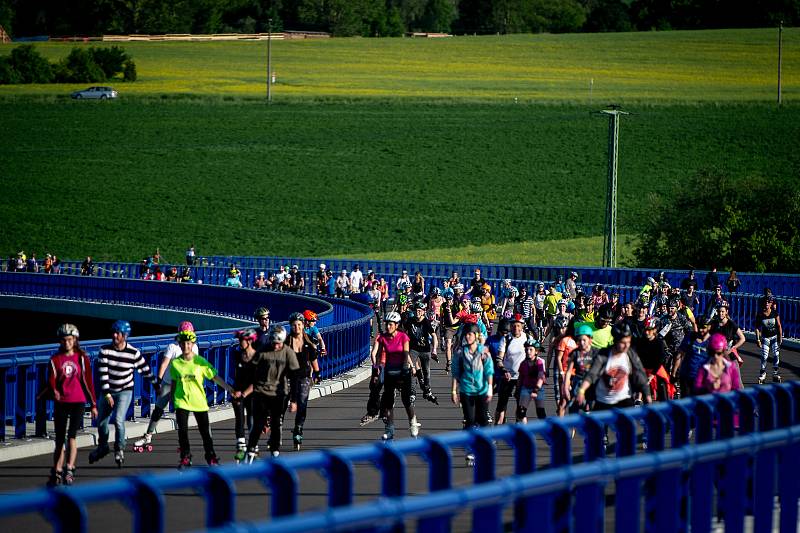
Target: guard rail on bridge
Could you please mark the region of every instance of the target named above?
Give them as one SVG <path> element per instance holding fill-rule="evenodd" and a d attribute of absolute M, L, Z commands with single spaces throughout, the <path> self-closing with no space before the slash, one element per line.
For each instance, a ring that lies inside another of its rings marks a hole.
<path fill-rule="evenodd" d="M 366 306 L 350 301 L 193 284 L 168 284 L 135 280 L 63 275 L 0 273 L 0 294 L 32 297 L 51 298 L 163 308 L 214 314 L 250 319 L 254 308 L 267 306 L 275 323 L 283 323 L 291 312 L 309 309 L 319 313 L 320 329 L 329 354 L 319 360 L 321 377 L 328 378 L 355 368 L 367 358 L 371 331 L 372 311 Z M 52 418 L 53 403 L 35 399 L 46 381 L 48 363 L 58 347 L 57 344 L 0 349 L 0 397 L 3 407 L 3 423 L 0 427 L 0 441 L 5 439 L 7 426 L 12 425 L 15 438 L 25 438 L 28 424 L 35 423 L 35 435 L 46 435 L 46 420 Z M 202 353 L 218 370 L 222 378 L 232 378 L 234 370 L 233 350 L 237 345 L 232 335 L 234 329 L 198 332 L 198 346 Z M 129 342 L 141 351 L 152 367 L 156 366 L 158 357 L 174 339 L 171 334 L 147 337 L 132 337 Z M 141 406 L 141 417 L 148 417 L 155 398 L 154 390 L 136 373 L 134 379 L 134 400 L 128 412 L 128 418 L 133 419 L 134 404 Z M 209 405 L 218 405 L 228 401 L 227 393 L 213 382 L 206 386 Z M 93 359 L 101 346 L 110 341 L 82 342 L 82 346 Z"/>
<path fill-rule="evenodd" d="M 779 530 L 794 532 L 798 521 L 800 429 L 800 384 L 788 383 L 716 395 L 709 395 L 624 410 L 613 410 L 488 429 L 456 432 L 387 444 L 374 444 L 305 453 L 243 466 L 226 466 L 192 470 L 183 474 L 150 474 L 79 486 L 0 496 L 0 517 L 40 511 L 61 531 L 87 531 L 87 504 L 115 501 L 131 508 L 135 533 L 164 531 L 164 492 L 194 487 L 206 500 L 206 526 L 214 531 L 402 531 L 405 523 L 416 519 L 418 531 L 450 531 L 454 515 L 470 507 L 473 531 L 504 531 L 503 510 L 512 507 L 514 531 L 602 531 L 606 510 L 605 485 L 615 482 L 615 529 L 620 532 L 647 531 L 710 531 L 715 509 L 728 531 L 742 531 L 745 515 L 754 515 L 754 532 L 772 532 L 776 496 L 779 496 Z M 235 483 L 252 479 L 263 480 L 271 489 L 270 521 L 248 525 L 235 523 Z M 306 470 L 320 471 L 328 480 L 327 508 L 298 514 L 298 473 Z M 354 506 L 355 463 L 372 463 L 382 475 L 381 498 Z M 428 465 L 428 494 L 410 496 L 406 494 L 407 458 L 420 455 Z M 476 455 L 473 486 L 452 487 L 453 456 L 469 449 Z M 511 445 L 514 455 L 514 475 L 497 479 L 497 441 Z M 584 436 L 584 463 L 573 465 L 570 442 L 573 427 Z M 537 472 L 536 445 L 545 441 L 550 447 L 551 467 Z M 616 432 L 616 459 L 605 459 L 603 443 L 606 425 Z M 637 431 L 642 423 L 649 448 L 637 454 Z M 689 444 L 689 431 L 694 430 L 695 443 Z"/>

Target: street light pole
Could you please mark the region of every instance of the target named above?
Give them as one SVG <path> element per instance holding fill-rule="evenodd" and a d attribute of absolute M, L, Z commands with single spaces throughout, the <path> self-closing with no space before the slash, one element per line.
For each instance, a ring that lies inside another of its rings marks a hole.
<path fill-rule="evenodd" d="M 782 72 L 781 73 L 782 61 L 782 39 L 783 21 L 780 21 L 779 27 L 778 44 L 778 82 L 777 103 L 779 107 L 782 103 L 782 82 L 781 78 Z"/>
<path fill-rule="evenodd" d="M 610 105 L 608 109 L 600 112 L 609 116 L 608 145 L 608 174 L 605 229 L 603 260 L 604 266 L 608 268 L 616 267 L 617 255 L 616 243 L 617 233 L 617 184 L 619 117 L 628 113 L 620 110 L 618 105 Z"/>
<path fill-rule="evenodd" d="M 267 70 L 267 99 L 270 104 L 272 100 L 271 93 L 272 78 L 271 59 L 271 44 L 272 22 L 271 17 L 268 21 L 268 47 Z"/>

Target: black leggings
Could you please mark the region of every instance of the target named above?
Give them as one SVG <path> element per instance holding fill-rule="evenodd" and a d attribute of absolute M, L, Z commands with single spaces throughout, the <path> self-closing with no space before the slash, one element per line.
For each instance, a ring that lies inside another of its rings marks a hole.
<path fill-rule="evenodd" d="M 475 427 L 483 427 L 488 425 L 487 412 L 488 403 L 486 400 L 486 395 L 469 395 L 462 392 L 460 395 L 460 401 L 463 413 L 464 423 L 464 428 L 467 429 Z"/>
<path fill-rule="evenodd" d="M 367 414 L 370 416 L 376 416 L 379 414 L 381 401 L 381 391 L 383 387 L 383 382 L 380 368 L 373 368 L 369 386 L 369 396 L 367 404 Z"/>
<path fill-rule="evenodd" d="M 252 395 L 253 399 L 253 426 L 250 433 L 248 441 L 248 448 L 253 451 L 258 444 L 262 431 L 266 424 L 268 418 L 270 423 L 270 434 L 267 448 L 271 451 L 279 451 L 281 439 L 281 419 L 284 412 L 284 395 L 268 396 L 256 393 Z"/>
<path fill-rule="evenodd" d="M 55 402 L 54 413 L 54 419 L 56 448 L 63 446 L 66 438 L 76 438 L 78 430 L 82 421 L 85 408 L 84 403 L 77 403 Z"/>
<path fill-rule="evenodd" d="M 252 397 L 248 397 L 240 400 L 232 402 L 235 416 L 235 434 L 238 439 L 244 439 L 252 428 L 253 426 L 253 420 Z M 247 427 L 247 434 L 245 430 L 245 424 Z"/>
<path fill-rule="evenodd" d="M 506 412 L 509 399 L 513 396 L 517 398 L 517 389 L 518 379 L 511 379 L 507 380 L 504 378 L 500 383 L 498 390 L 498 400 L 496 408 L 496 412 L 499 416 L 500 413 Z"/>
<path fill-rule="evenodd" d="M 178 433 L 181 458 L 186 457 L 191 455 L 190 444 L 188 436 L 188 418 L 190 413 L 194 414 L 198 429 L 202 437 L 205 454 L 207 459 L 215 455 L 208 414 L 208 411 L 193 412 L 178 408 L 175 410 L 178 427 Z"/>
<path fill-rule="evenodd" d="M 394 405 L 395 391 L 399 389 L 402 402 L 407 412 L 409 420 L 414 417 L 414 405 L 416 392 L 413 386 L 411 372 L 411 368 L 403 368 L 402 370 L 398 369 L 385 370 L 384 388 L 380 406 L 381 408 L 381 415 L 390 422 L 393 421 L 393 409 Z"/>

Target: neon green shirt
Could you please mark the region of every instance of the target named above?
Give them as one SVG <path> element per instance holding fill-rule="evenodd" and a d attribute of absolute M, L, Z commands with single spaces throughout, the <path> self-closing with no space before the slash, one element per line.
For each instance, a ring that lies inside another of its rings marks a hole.
<path fill-rule="evenodd" d="M 545 297 L 544 304 L 547 315 L 556 315 L 558 311 L 557 307 L 558 301 L 562 298 L 562 294 L 556 291 L 555 294 L 549 294 Z"/>
<path fill-rule="evenodd" d="M 594 322 L 576 322 L 574 325 L 576 330 L 583 325 L 588 325 L 593 330 L 592 347 L 599 349 L 609 347 L 613 345 L 613 338 L 611 332 L 611 326 L 608 326 L 602 329 L 597 329 Z"/>
<path fill-rule="evenodd" d="M 193 412 L 203 412 L 209 410 L 204 387 L 204 379 L 212 380 L 217 374 L 216 369 L 204 358 L 200 356 L 194 356 L 192 360 L 188 361 L 180 357 L 173 359 L 170 365 L 170 372 L 174 385 L 174 404 L 176 409 L 178 408 Z"/>

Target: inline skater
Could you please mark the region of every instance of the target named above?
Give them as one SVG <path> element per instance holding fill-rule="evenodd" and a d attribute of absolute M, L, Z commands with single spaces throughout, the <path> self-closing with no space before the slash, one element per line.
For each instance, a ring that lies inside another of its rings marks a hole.
<path fill-rule="evenodd" d="M 655 400 L 663 401 L 674 398 L 675 388 L 669 374 L 665 369 L 664 365 L 668 363 L 668 349 L 664 338 L 658 334 L 659 320 L 654 317 L 648 317 L 645 322 L 642 337 L 633 339 L 632 344 L 635 348 L 647 376 L 652 396 Z"/>
<path fill-rule="evenodd" d="M 550 344 L 548 355 L 547 368 L 553 368 L 553 374 L 554 396 L 558 409 L 557 413 L 559 417 L 564 416 L 564 410 L 562 406 L 562 392 L 564 385 L 567 365 L 570 355 L 578 346 L 574 339 L 568 332 L 569 321 L 564 317 L 558 316 L 554 319 L 553 330 L 554 336 Z"/>
<path fill-rule="evenodd" d="M 698 395 L 706 393 L 722 393 L 742 389 L 742 383 L 738 365 L 734 364 L 727 356 L 727 344 L 725 336 L 720 333 L 715 333 L 710 336 L 708 343 L 709 360 L 699 368 L 695 383 L 695 391 Z"/>
<path fill-rule="evenodd" d="M 220 464 L 214 449 L 208 415 L 208 406 L 204 384 L 205 380 L 212 381 L 233 395 L 235 390 L 219 376 L 216 369 L 202 356 L 195 356 L 193 347 L 197 339 L 195 332 L 186 330 L 179 332 L 176 338 L 182 349 L 181 356 L 174 359 L 170 365 L 170 371 L 174 387 L 174 403 L 178 428 L 180 460 L 178 468 L 182 470 L 192 466 L 192 458 L 188 433 L 188 414 L 193 413 L 203 441 L 206 462 L 211 466 Z"/>
<path fill-rule="evenodd" d="M 513 396 L 518 399 L 517 392 L 519 366 L 525 358 L 525 344 L 527 337 L 524 332 L 524 319 L 520 316 L 515 316 L 511 323 L 511 332 L 501 340 L 498 352 L 500 363 L 498 370 L 502 375 L 502 380 L 498 385 L 498 401 L 495 412 L 495 424 L 499 425 L 505 423 L 506 411 L 509 399 Z"/>
<path fill-rule="evenodd" d="M 415 316 L 406 320 L 404 330 L 409 337 L 409 345 L 411 358 L 414 362 L 417 370 L 416 374 L 419 385 L 423 393 L 423 398 L 438 405 L 438 398 L 433 394 L 430 383 L 430 360 L 438 352 L 438 342 L 433 325 L 426 315 L 426 304 L 420 300 L 414 305 Z"/>
<path fill-rule="evenodd" d="M 727 356 L 738 363 L 739 367 L 743 366 L 744 361 L 738 353 L 738 350 L 746 341 L 744 334 L 737 324 L 730 318 L 728 302 L 724 302 L 718 306 L 716 313 L 717 317 L 710 321 L 711 325 L 711 334 L 720 333 L 725 336 L 728 342 L 728 347 Z"/>
<path fill-rule="evenodd" d="M 577 287 L 576 283 L 578 276 L 577 272 L 571 271 L 570 275 L 565 283 L 565 292 L 569 295 L 572 300 L 575 300 L 577 295 Z"/>
<path fill-rule="evenodd" d="M 135 441 L 133 447 L 134 451 L 141 453 L 145 450 L 149 452 L 153 450 L 152 441 L 153 434 L 155 433 L 157 423 L 163 415 L 169 401 L 172 397 L 172 392 L 173 386 L 169 367 L 173 359 L 180 356 L 182 352 L 180 345 L 175 341 L 167 346 L 163 353 L 157 372 L 157 379 L 160 385 L 160 391 L 156 400 L 156 404 L 152 411 L 149 424 L 145 435 L 141 438 Z M 182 331 L 189 331 L 194 332 L 194 327 L 192 323 L 188 321 L 182 321 L 178 327 L 178 334 Z M 196 343 L 192 345 L 195 355 L 198 355 L 198 349 Z"/>
<path fill-rule="evenodd" d="M 442 324 L 444 336 L 446 363 L 445 372 L 450 373 L 454 341 L 460 325 L 460 321 L 457 317 L 461 311 L 461 303 L 460 299 L 456 299 L 455 289 L 452 294 L 445 290 L 445 303 L 442 309 Z"/>
<path fill-rule="evenodd" d="M 109 422 L 113 414 L 113 423 L 115 427 L 114 459 L 120 469 L 123 465 L 125 444 L 125 418 L 133 396 L 134 380 L 133 374 L 136 370 L 146 379 L 150 381 L 157 394 L 160 394 L 160 388 L 149 366 L 140 351 L 126 342 L 131 330 L 130 322 L 118 320 L 112 324 L 112 343 L 101 347 L 97 361 L 97 365 L 104 401 L 99 404 L 97 421 L 98 433 L 98 447 L 89 454 L 89 461 L 91 465 L 108 454 Z"/>
<path fill-rule="evenodd" d="M 439 340 L 441 336 L 442 310 L 446 300 L 442 295 L 442 291 L 437 287 L 433 287 L 431 290 L 427 300 L 427 308 L 426 315 L 431 322 L 435 332 L 434 334 L 437 340 L 437 347 L 441 344 Z M 439 361 L 437 353 L 433 352 L 431 354 L 431 359 L 436 362 Z"/>
<path fill-rule="evenodd" d="M 247 390 L 248 386 L 255 381 L 256 366 L 254 360 L 257 353 L 254 346 L 258 334 L 254 328 L 248 328 L 238 331 L 234 334 L 239 342 L 239 349 L 233 353 L 234 369 L 234 379 L 233 390 L 242 393 Z M 238 464 L 245 460 L 247 448 L 247 435 L 253 426 L 253 418 L 252 397 L 248 396 L 233 397 L 232 404 L 235 416 L 235 433 L 237 442 L 234 460 Z M 247 425 L 247 434 L 245 429 Z"/>
<path fill-rule="evenodd" d="M 536 286 L 536 290 L 533 296 L 535 304 L 537 327 L 543 329 L 545 325 L 545 320 L 544 303 L 547 296 L 544 283 L 540 282 Z"/>
<path fill-rule="evenodd" d="M 310 310 L 305 310 L 302 315 L 306 325 L 305 332 L 312 340 L 318 349 L 318 353 L 320 357 L 324 357 L 327 353 L 325 342 L 320 331 L 316 325 L 318 318 L 317 314 Z"/>
<path fill-rule="evenodd" d="M 409 349 L 410 339 L 406 334 L 398 330 L 401 320 L 397 312 L 387 315 L 386 320 L 387 331 L 379 336 L 373 348 L 373 359 L 378 361 L 383 368 L 384 382 L 384 388 L 381 398 L 380 407 L 385 426 L 385 431 L 382 438 L 385 441 L 393 440 L 395 431 L 393 410 L 394 405 L 395 391 L 399 389 L 402 402 L 408 415 L 410 436 L 417 438 L 421 424 L 418 423 L 414 408 L 415 394 L 412 379 L 415 372 Z"/>
<path fill-rule="evenodd" d="M 59 351 L 51 357 L 48 372 L 48 387 L 39 396 L 51 395 L 54 402 L 55 449 L 53 455 L 53 464 L 47 486 L 54 487 L 60 484 L 72 485 L 74 481 L 77 455 L 77 432 L 83 419 L 83 415 L 87 402 L 91 405 L 92 418 L 96 419 L 98 414 L 94 392 L 91 364 L 88 355 L 80 348 L 78 328 L 71 324 L 62 324 L 57 331 L 60 342 Z"/>
<path fill-rule="evenodd" d="M 519 367 L 519 394 L 517 402 L 516 421 L 527 424 L 528 420 L 527 411 L 531 401 L 535 402 L 537 418 L 541 420 L 547 418 L 544 401 L 546 396 L 546 390 L 544 386 L 546 382 L 546 371 L 544 360 L 538 356 L 541 345 L 536 339 L 528 338 L 525 343 L 526 357 Z"/>
<path fill-rule="evenodd" d="M 779 373 L 780 359 L 780 346 L 782 342 L 783 334 L 782 326 L 779 313 L 774 308 L 772 299 L 770 298 L 764 302 L 760 312 L 756 315 L 756 334 L 757 344 L 761 351 L 760 374 L 758 380 L 759 384 L 763 384 L 766 379 L 766 368 L 770 353 L 771 351 L 773 355 L 773 370 L 772 377 L 774 382 L 780 383 L 782 380 Z"/>
<path fill-rule="evenodd" d="M 487 348 L 478 342 L 478 328 L 475 324 L 464 327 L 464 342 L 455 349 L 453 357 L 451 397 L 453 403 L 462 407 L 464 429 L 487 426 L 491 423 L 487 417 L 489 407 L 493 394 L 493 383 L 494 369 L 491 356 Z M 475 459 L 474 454 L 468 450 L 465 458 L 468 466 L 473 466 Z"/>
<path fill-rule="evenodd" d="M 258 443 L 264 427 L 269 419 L 270 433 L 267 446 L 273 458 L 279 456 L 281 444 L 281 427 L 284 411 L 284 398 L 287 394 L 286 384 L 292 372 L 296 372 L 300 367 L 295 352 L 285 344 L 287 336 L 283 326 L 273 325 L 268 332 L 268 350 L 258 352 L 254 360 L 256 366 L 255 380 L 243 393 L 238 391 L 233 395 L 237 397 L 253 395 L 254 422 L 248 438 L 247 462 L 252 463 L 259 454 Z M 297 404 L 290 400 L 290 412 L 296 412 Z"/>
<path fill-rule="evenodd" d="M 697 320 L 698 332 L 693 332 L 686 336 L 679 350 L 673 374 L 673 382 L 678 381 L 680 385 L 681 395 L 685 397 L 694 395 L 694 385 L 699 368 L 708 361 L 709 357 L 707 349 L 710 332 L 710 325 L 706 317 L 700 316 Z"/>
<path fill-rule="evenodd" d="M 293 431 L 293 441 L 295 450 L 299 451 L 303 441 L 303 428 L 307 413 L 309 393 L 313 384 L 313 375 L 319 374 L 318 353 L 318 346 L 305 331 L 305 322 L 304 315 L 300 313 L 294 313 L 289 317 L 290 331 L 286 344 L 295 352 L 299 365 L 299 369 L 291 374 L 290 392 L 293 403 L 297 406 Z"/>
<path fill-rule="evenodd" d="M 268 334 L 270 327 L 270 313 L 267 307 L 258 307 L 254 313 L 254 317 L 259 325 L 256 329 L 257 335 L 257 339 L 255 343 L 255 347 L 256 351 L 263 351 L 267 349 L 269 343 L 268 340 Z"/>
<path fill-rule="evenodd" d="M 583 324 L 575 329 L 575 337 L 578 347 L 569 354 L 564 377 L 564 382 L 559 409 L 562 413 L 568 410 L 571 413 L 578 412 L 581 407 L 588 413 L 594 401 L 594 388 L 587 388 L 584 393 L 584 401 L 580 402 L 576 401 L 577 392 L 590 368 L 598 352 L 597 348 L 592 345 L 593 328 L 587 324 Z"/>
<path fill-rule="evenodd" d="M 525 320 L 527 329 L 534 332 L 536 328 L 536 310 L 534 298 L 529 294 L 527 289 L 524 285 L 519 288 L 519 295 L 516 300 L 516 304 L 514 314 L 521 314 Z"/>
<path fill-rule="evenodd" d="M 492 331 L 498 319 L 498 315 L 494 296 L 491 292 L 491 287 L 487 284 L 482 287 L 480 298 L 480 301 L 487 330 Z"/>
<path fill-rule="evenodd" d="M 715 318 L 718 307 L 722 305 L 727 303 L 722 292 L 722 287 L 718 283 L 713 290 L 713 294 L 709 298 L 706 304 L 706 309 L 708 314 L 708 318 L 712 319 Z"/>
<path fill-rule="evenodd" d="M 685 315 L 678 313 L 678 309 L 679 305 L 677 299 L 670 299 L 667 305 L 668 313 L 660 317 L 658 327 L 659 327 L 658 336 L 665 340 L 667 351 L 666 358 L 663 363 L 670 375 L 673 372 L 675 359 L 682 343 L 686 335 L 694 330 L 693 326 Z"/>
<path fill-rule="evenodd" d="M 613 342 L 612 330 L 613 312 L 608 304 L 604 304 L 598 311 L 593 322 L 575 322 L 574 327 L 575 330 L 582 325 L 587 325 L 591 327 L 593 331 L 592 340 L 592 345 L 599 350 L 611 346 Z M 586 303 L 589 304 L 591 300 Z"/>

